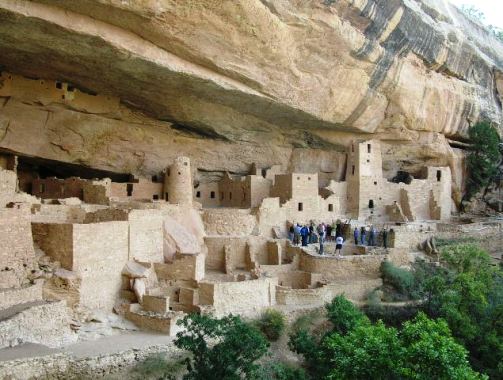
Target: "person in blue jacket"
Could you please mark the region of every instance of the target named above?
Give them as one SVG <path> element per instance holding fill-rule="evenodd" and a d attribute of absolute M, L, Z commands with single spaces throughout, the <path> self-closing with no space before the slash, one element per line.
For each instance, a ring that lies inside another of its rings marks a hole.
<path fill-rule="evenodd" d="M 304 225 L 301 229 L 301 232 L 300 232 L 302 240 L 302 246 L 304 247 L 308 245 L 309 228 L 308 227 Z"/>

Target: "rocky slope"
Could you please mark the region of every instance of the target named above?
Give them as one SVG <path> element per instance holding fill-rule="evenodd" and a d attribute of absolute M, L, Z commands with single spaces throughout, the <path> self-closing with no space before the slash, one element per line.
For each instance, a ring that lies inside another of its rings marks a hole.
<path fill-rule="evenodd" d="M 488 34 L 482 27 L 464 18 L 456 8 L 442 0 L 146 0 L 137 1 L 99 0 L 66 1 L 62 0 L 0 0 L 0 65 L 7 71 L 27 77 L 67 81 L 80 89 L 121 99 L 119 107 L 112 112 L 88 112 L 65 102 L 42 102 L 28 93 L 0 97 L 0 148 L 26 155 L 86 165 L 95 168 L 139 174 L 154 174 L 167 165 L 177 154 L 188 154 L 205 173 L 226 170 L 245 173 L 252 161 L 263 165 L 282 164 L 296 170 L 320 170 L 340 179 L 344 165 L 344 155 L 339 153 L 351 138 L 376 137 L 386 142 L 384 165 L 390 175 L 398 168 L 415 171 L 423 164 L 452 165 L 457 183 L 461 181 L 459 153 L 451 148 L 447 139 L 463 140 L 469 125 L 484 117 L 501 125 L 503 89 L 503 44 Z"/>

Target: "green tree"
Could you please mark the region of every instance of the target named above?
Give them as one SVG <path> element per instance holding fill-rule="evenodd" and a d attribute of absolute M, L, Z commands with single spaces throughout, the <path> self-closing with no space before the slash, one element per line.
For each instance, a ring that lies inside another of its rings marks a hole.
<path fill-rule="evenodd" d="M 285 328 L 286 320 L 284 314 L 279 311 L 272 309 L 267 309 L 262 315 L 260 319 L 256 322 L 258 327 L 270 341 L 277 341 L 283 333 Z"/>
<path fill-rule="evenodd" d="M 206 315 L 190 314 L 176 323 L 186 329 L 178 333 L 174 344 L 179 348 L 189 351 L 193 355 L 185 360 L 188 372 L 183 379 L 206 379 L 235 380 L 253 377 L 259 367 L 255 362 L 267 352 L 268 343 L 262 334 L 256 329 L 243 321 L 240 317 L 231 315 L 218 319 Z"/>
<path fill-rule="evenodd" d="M 470 140 L 473 146 L 472 150 L 468 156 L 467 163 L 468 163 L 469 177 L 467 183 L 467 191 L 466 198 L 469 199 L 481 189 L 487 186 L 497 173 L 500 157 L 499 148 L 500 138 L 496 128 L 487 122 L 480 122 L 471 127 L 468 132 Z"/>
<path fill-rule="evenodd" d="M 344 296 L 340 295 L 335 297 L 334 299 L 325 306 L 328 318 L 333 325 L 333 330 L 339 334 L 344 335 L 353 330 L 360 325 L 365 325 L 369 324 L 368 318 L 349 301 Z"/>
<path fill-rule="evenodd" d="M 422 380 L 435 379 L 476 379 L 483 378 L 471 369 L 467 359 L 467 353 L 466 349 L 452 338 L 450 329 L 444 320 L 431 320 L 423 313 L 419 313 L 413 321 L 405 322 L 400 333 L 400 338 L 404 351 L 403 364 L 404 362 L 403 374 L 406 378 Z"/>
<path fill-rule="evenodd" d="M 463 4 L 460 8 L 463 13 L 470 18 L 477 21 L 482 22 L 484 21 L 486 17 L 483 11 L 480 10 L 480 9 L 473 5 Z"/>

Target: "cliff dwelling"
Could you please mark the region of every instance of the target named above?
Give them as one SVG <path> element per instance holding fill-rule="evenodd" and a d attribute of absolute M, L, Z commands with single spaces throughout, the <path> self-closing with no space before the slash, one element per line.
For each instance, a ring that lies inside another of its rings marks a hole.
<path fill-rule="evenodd" d="M 178 355 L 173 342 L 184 329 L 180 321 L 192 314 L 222 318 L 232 314 L 250 322 L 270 309 L 284 314 L 289 322 L 323 308 L 339 295 L 365 310 L 375 296 L 387 307 L 418 306 L 423 300 L 388 300 L 378 296 L 391 287 L 382 274 L 384 264 L 410 271 L 419 259 L 440 268 L 440 253 L 435 243 L 471 239 L 488 251 L 495 268 L 501 266 L 503 164 L 499 160 L 485 186 L 467 197 L 471 185 L 470 156 L 476 145 L 469 129 L 481 122 L 489 124 L 501 140 L 503 45 L 446 2 L 420 0 L 413 6 L 405 2 L 292 1 L 180 2 L 49 1 L 0 1 L 0 379 L 103 377 L 112 373 L 127 378 L 123 371 L 152 354 Z M 294 366 L 305 365 L 296 355 Z"/>

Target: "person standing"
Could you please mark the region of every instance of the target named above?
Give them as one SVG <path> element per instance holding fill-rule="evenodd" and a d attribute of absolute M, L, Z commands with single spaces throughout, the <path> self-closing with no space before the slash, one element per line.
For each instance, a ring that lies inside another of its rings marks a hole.
<path fill-rule="evenodd" d="M 370 227 L 369 236 L 369 246 L 375 246 L 376 244 L 376 234 L 377 232 L 374 226 L 373 225 Z"/>
<path fill-rule="evenodd" d="M 324 240 L 320 238 L 319 241 L 319 255 L 324 255 Z"/>
<path fill-rule="evenodd" d="M 289 228 L 288 236 L 290 241 L 293 243 L 294 243 L 294 224 L 291 224 Z"/>
<path fill-rule="evenodd" d="M 366 230 L 365 226 L 362 226 L 360 232 L 361 241 L 361 245 L 366 245 Z"/>
<path fill-rule="evenodd" d="M 300 243 L 300 236 L 301 228 L 299 224 L 298 223 L 295 225 L 294 232 L 294 245 L 299 245 Z"/>
<path fill-rule="evenodd" d="M 338 236 L 337 235 L 335 243 L 336 241 L 335 253 L 338 259 L 342 257 L 341 252 L 343 246 L 344 240 L 342 236 Z"/>
<path fill-rule="evenodd" d="M 304 225 L 301 229 L 300 233 L 301 235 L 302 242 L 302 246 L 305 247 L 307 246 L 309 231 L 308 227 Z"/>
<path fill-rule="evenodd" d="M 358 228 L 359 227 L 355 227 L 354 231 L 354 235 L 355 245 L 358 245 L 359 243 L 360 232 Z"/>
<path fill-rule="evenodd" d="M 386 227 L 385 227 L 382 232 L 383 244 L 384 248 L 387 249 L 387 244 L 388 232 Z"/>

